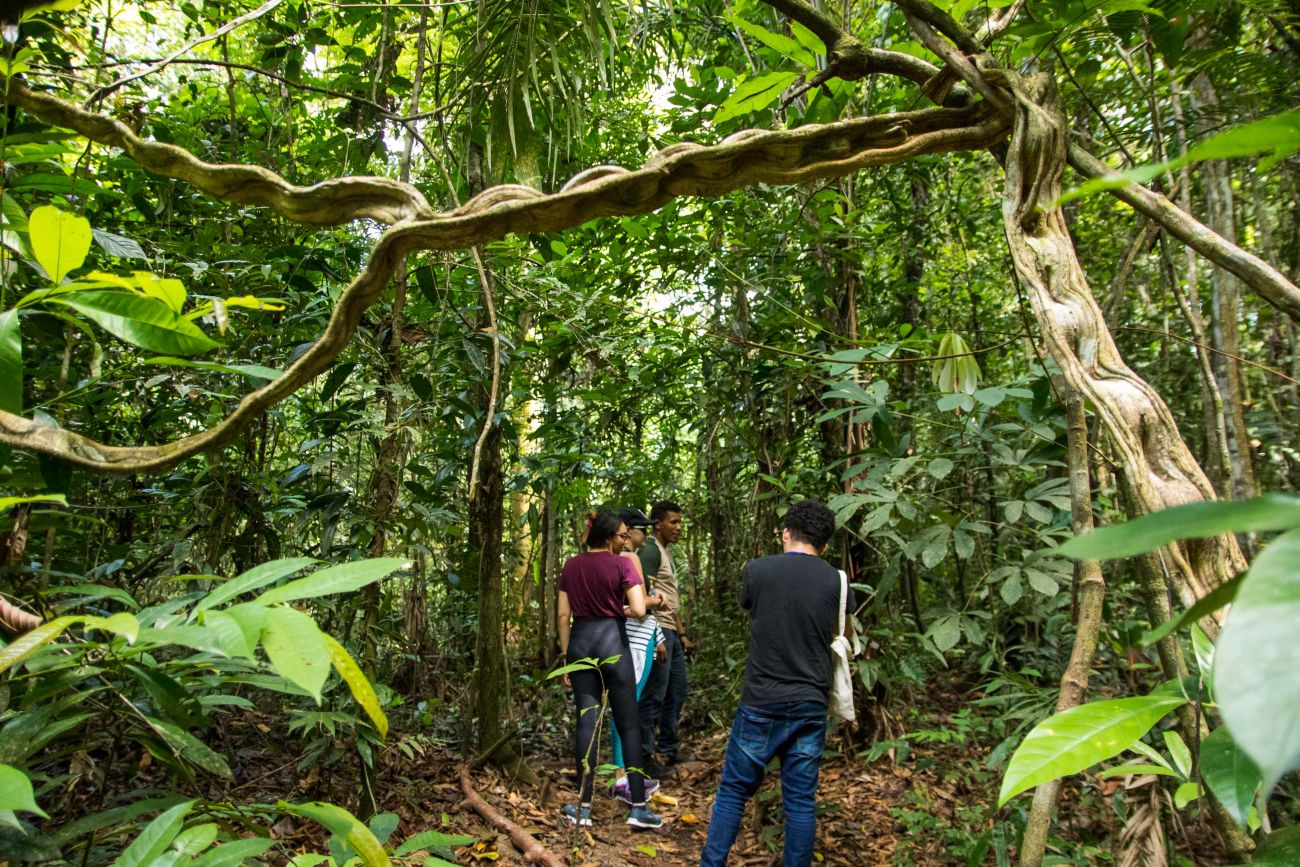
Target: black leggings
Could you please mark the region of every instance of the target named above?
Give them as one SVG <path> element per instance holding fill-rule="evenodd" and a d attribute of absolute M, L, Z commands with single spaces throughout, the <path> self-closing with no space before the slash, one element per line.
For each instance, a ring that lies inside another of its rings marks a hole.
<path fill-rule="evenodd" d="M 599 741 L 596 735 L 602 693 L 607 693 L 614 723 L 623 739 L 623 749 L 628 768 L 632 800 L 636 804 L 645 803 L 644 778 L 640 771 L 643 760 L 634 670 L 623 618 L 574 618 L 567 653 L 567 663 L 589 658 L 604 660 L 617 655 L 617 661 L 594 668 L 586 668 L 571 672 L 569 676 L 573 688 L 577 720 L 575 745 L 580 803 L 587 804 L 592 801 L 593 770 L 601 765 L 595 752 Z"/>

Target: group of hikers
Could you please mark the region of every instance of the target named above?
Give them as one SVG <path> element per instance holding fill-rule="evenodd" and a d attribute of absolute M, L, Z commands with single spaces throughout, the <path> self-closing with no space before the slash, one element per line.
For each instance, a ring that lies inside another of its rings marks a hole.
<path fill-rule="evenodd" d="M 653 505 L 648 517 L 638 508 L 588 513 L 581 553 L 565 562 L 558 584 L 557 620 L 560 645 L 570 666 L 564 682 L 572 688 L 576 712 L 575 751 L 579 802 L 562 807 L 562 817 L 577 826 L 590 826 L 596 752 L 602 702 L 611 709 L 613 763 L 619 769 L 608 793 L 631 806 L 626 824 L 639 829 L 661 828 L 663 820 L 649 808 L 648 797 L 660 786 L 657 777 L 682 759 L 677 727 L 688 689 L 680 598 L 671 549 L 682 532 L 682 508 L 663 500 Z M 750 615 L 748 653 L 740 702 L 735 715 L 700 863 L 702 867 L 723 866 L 739 831 L 746 802 L 758 791 L 769 763 L 779 759 L 785 824 L 784 865 L 811 865 L 815 832 L 815 797 L 827 723 L 827 702 L 832 676 L 831 645 L 843 612 L 854 608 L 843 574 L 821 557 L 836 527 L 832 511 L 811 498 L 790 506 L 776 532 L 783 553 L 750 561 L 745 567 L 739 602 Z"/>

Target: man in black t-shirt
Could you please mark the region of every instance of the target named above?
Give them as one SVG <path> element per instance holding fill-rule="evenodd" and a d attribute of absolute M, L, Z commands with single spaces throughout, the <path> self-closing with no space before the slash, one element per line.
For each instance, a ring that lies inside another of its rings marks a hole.
<path fill-rule="evenodd" d="M 735 715 L 700 867 L 722 867 L 738 833 L 745 804 L 760 787 L 767 764 L 779 758 L 785 819 L 784 867 L 806 867 L 812 862 L 815 833 L 815 798 L 826 729 L 827 701 L 832 669 L 830 645 L 839 628 L 840 572 L 820 557 L 835 528 L 834 514 L 819 501 L 805 500 L 792 506 L 785 516 L 781 535 L 784 553 L 751 561 L 746 567 L 740 605 L 751 611 L 749 645 L 741 702 Z M 852 592 L 846 591 L 846 611 L 853 610 Z"/>

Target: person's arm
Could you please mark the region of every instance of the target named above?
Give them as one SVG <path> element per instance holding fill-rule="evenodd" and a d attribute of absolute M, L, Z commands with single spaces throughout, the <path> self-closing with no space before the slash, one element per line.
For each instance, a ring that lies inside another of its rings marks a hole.
<path fill-rule="evenodd" d="M 559 591 L 556 611 L 557 621 L 557 634 L 562 654 L 566 654 L 570 636 L 570 627 L 571 609 L 568 594 L 563 591 Z"/>
<path fill-rule="evenodd" d="M 644 592 L 643 584 L 638 583 L 626 588 L 627 607 L 630 612 L 630 616 L 638 618 L 644 617 L 646 613 L 646 598 Z"/>

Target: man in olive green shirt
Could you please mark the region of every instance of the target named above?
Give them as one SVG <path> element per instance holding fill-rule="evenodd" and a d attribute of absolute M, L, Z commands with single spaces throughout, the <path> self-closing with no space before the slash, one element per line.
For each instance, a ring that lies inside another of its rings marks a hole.
<path fill-rule="evenodd" d="M 654 531 L 649 542 L 639 552 L 644 574 L 650 589 L 659 601 L 653 612 L 664 633 L 667 659 L 654 665 L 639 703 L 643 747 L 647 757 L 659 752 L 669 766 L 677 761 L 679 748 L 678 721 L 689 689 L 682 640 L 684 633 L 675 568 L 669 547 L 678 541 L 682 527 L 682 508 L 669 500 L 653 504 L 649 517 L 654 523 Z M 647 773 L 654 775 L 656 770 L 647 767 Z"/>

